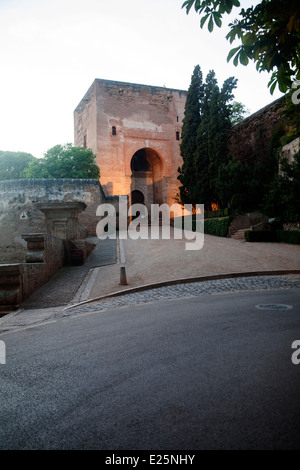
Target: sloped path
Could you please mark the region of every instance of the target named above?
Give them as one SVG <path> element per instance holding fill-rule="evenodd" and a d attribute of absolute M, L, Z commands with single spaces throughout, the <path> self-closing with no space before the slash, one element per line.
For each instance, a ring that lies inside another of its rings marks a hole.
<path fill-rule="evenodd" d="M 61 269 L 44 285 L 37 291 L 26 301 L 22 304 L 22 308 L 27 309 L 41 309 L 66 305 L 72 300 L 80 288 L 85 279 L 93 268 L 111 265 L 117 262 L 117 245 L 116 240 L 105 239 L 98 243 L 88 258 L 86 263 L 82 266 L 66 266 Z"/>

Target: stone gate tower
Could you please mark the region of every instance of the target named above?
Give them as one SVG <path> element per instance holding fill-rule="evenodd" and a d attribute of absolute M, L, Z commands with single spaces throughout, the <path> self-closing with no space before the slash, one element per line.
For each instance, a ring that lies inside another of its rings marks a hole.
<path fill-rule="evenodd" d="M 182 165 L 182 159 L 180 155 L 180 143 L 182 123 L 187 92 L 182 90 L 169 89 L 162 87 L 158 87 L 96 79 L 91 86 L 75 110 L 74 115 L 75 132 L 74 145 L 89 148 L 97 155 L 97 162 L 100 169 L 100 181 L 105 195 L 128 195 L 130 203 L 144 203 L 149 209 L 152 203 L 166 203 L 170 205 L 174 203 L 179 184 L 177 168 Z"/>

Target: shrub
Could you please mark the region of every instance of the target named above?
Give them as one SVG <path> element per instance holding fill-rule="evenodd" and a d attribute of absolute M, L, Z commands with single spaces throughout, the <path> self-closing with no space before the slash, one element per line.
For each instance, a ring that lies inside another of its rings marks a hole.
<path fill-rule="evenodd" d="M 246 241 L 251 242 L 275 242 L 276 240 L 276 235 L 275 231 L 249 231 L 249 230 L 245 232 L 244 236 Z"/>
<path fill-rule="evenodd" d="M 204 222 L 204 233 L 208 234 L 222 237 L 226 237 L 227 236 L 231 219 L 230 217 L 224 217 L 226 218 L 216 219 L 206 219 Z"/>
<path fill-rule="evenodd" d="M 276 238 L 278 242 L 283 242 L 293 244 L 300 244 L 300 231 L 295 231 L 297 230 L 292 231 L 276 230 Z"/>
<path fill-rule="evenodd" d="M 274 231 L 245 231 L 244 237 L 247 242 L 283 242 L 293 244 L 300 244 L 300 231 L 292 231 L 276 230 Z"/>
<path fill-rule="evenodd" d="M 231 216 L 227 216 L 229 217 L 217 218 L 204 219 L 204 233 L 216 236 L 223 237 L 227 237 L 229 229 L 230 224 L 234 218 Z M 196 224 L 195 217 L 193 214 L 192 225 L 192 230 L 196 232 Z M 179 223 L 184 228 L 183 217 L 181 220 Z M 178 221 L 173 224 L 178 227 Z M 215 212 L 217 211 L 212 211 Z"/>

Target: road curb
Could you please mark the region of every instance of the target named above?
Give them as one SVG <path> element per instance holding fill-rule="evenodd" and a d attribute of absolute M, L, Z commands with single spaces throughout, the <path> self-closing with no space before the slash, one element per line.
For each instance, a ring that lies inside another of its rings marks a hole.
<path fill-rule="evenodd" d="M 158 283 L 147 284 L 126 289 L 121 290 L 108 294 L 74 304 L 68 306 L 63 309 L 63 311 L 72 309 L 73 308 L 93 302 L 128 294 L 144 291 L 167 286 L 197 282 L 209 281 L 225 279 L 244 277 L 264 276 L 279 275 L 289 275 L 296 274 L 300 275 L 300 270 L 269 270 L 267 271 L 236 272 L 202 276 L 157 282 Z"/>

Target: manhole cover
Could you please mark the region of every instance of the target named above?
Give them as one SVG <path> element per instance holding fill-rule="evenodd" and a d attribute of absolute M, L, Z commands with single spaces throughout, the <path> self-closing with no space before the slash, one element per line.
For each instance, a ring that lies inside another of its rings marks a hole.
<path fill-rule="evenodd" d="M 290 305 L 280 304 L 259 304 L 261 305 L 256 305 L 256 309 L 257 308 L 265 310 L 285 310 L 294 308 Z"/>

